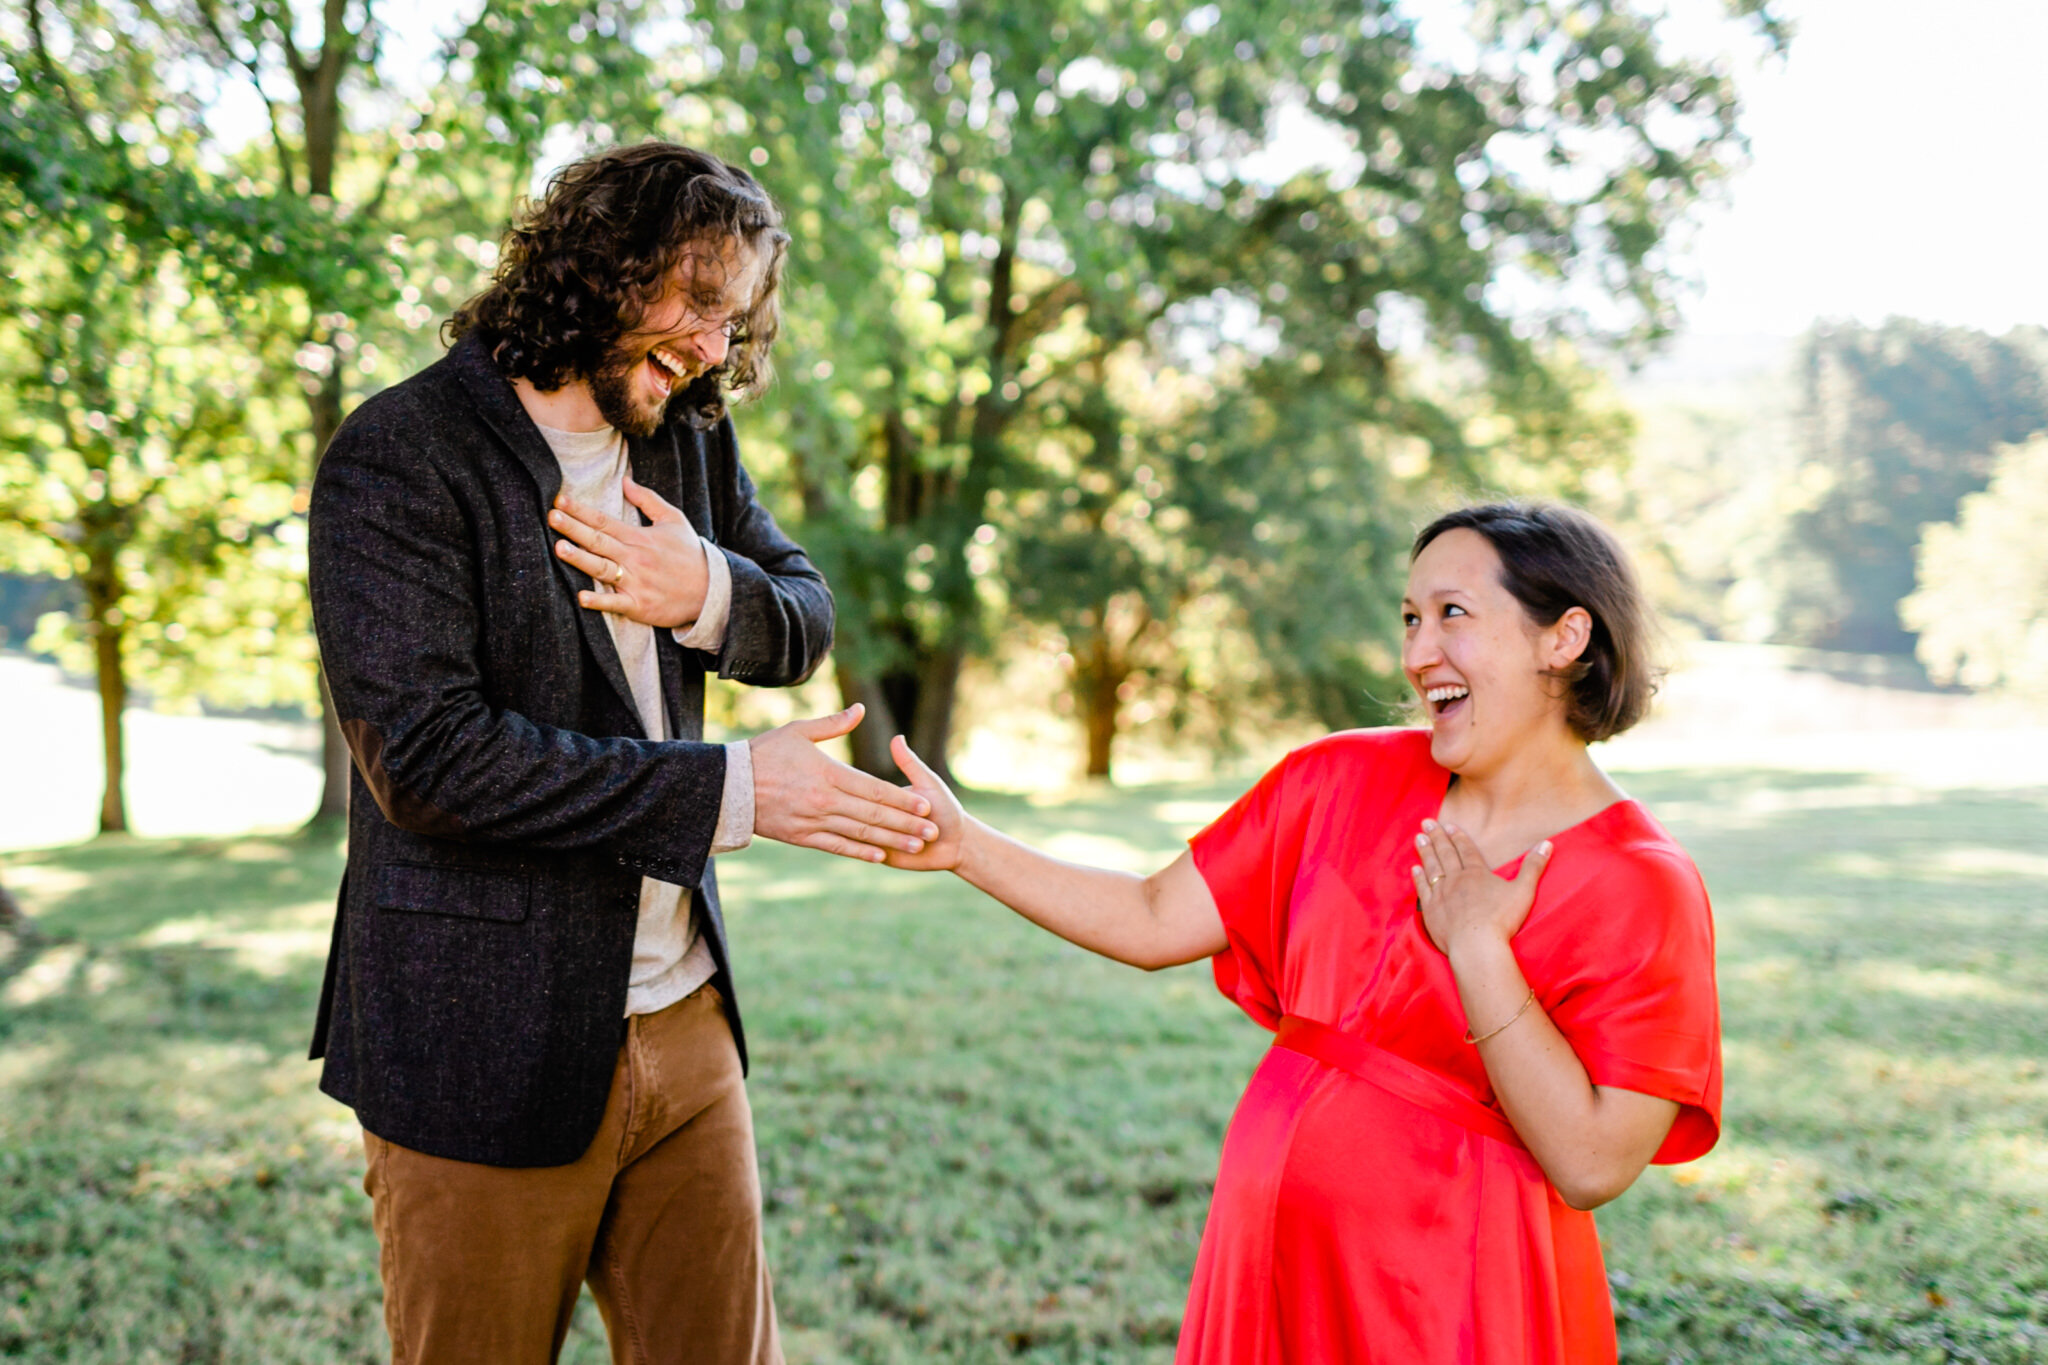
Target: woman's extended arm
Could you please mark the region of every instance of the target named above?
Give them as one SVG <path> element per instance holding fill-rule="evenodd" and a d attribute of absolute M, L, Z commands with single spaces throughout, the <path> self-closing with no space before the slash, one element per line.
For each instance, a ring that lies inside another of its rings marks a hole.
<path fill-rule="evenodd" d="M 1617 1197 L 1637 1178 L 1663 1141 L 1679 1111 L 1675 1101 L 1592 1082 L 1567 1039 L 1536 1002 L 1512 949 L 1511 938 L 1526 916 L 1551 849 L 1547 841 L 1526 855 L 1519 875 L 1510 881 L 1493 874 L 1472 838 L 1455 828 L 1427 820 L 1418 841 L 1414 878 L 1426 928 L 1450 961 L 1473 1037 L 1503 1110 L 1559 1194 L 1574 1208 L 1592 1209 Z"/>
<path fill-rule="evenodd" d="M 897 736 L 891 751 L 916 792 L 926 797 L 939 832 L 918 854 L 890 851 L 887 865 L 908 870 L 949 870 L 1043 928 L 1091 951 L 1150 971 L 1214 955 L 1227 945 L 1220 916 L 1207 886 L 1187 851 L 1150 877 L 1083 866 L 1050 857 L 967 815 L 951 791 Z"/>

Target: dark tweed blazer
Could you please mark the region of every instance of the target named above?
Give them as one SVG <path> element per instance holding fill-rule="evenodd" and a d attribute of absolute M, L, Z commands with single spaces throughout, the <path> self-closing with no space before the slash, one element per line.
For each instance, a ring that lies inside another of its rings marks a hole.
<path fill-rule="evenodd" d="M 310 567 L 312 606 L 333 705 L 354 757 L 348 857 L 311 1055 L 326 1058 L 321 1085 L 380 1137 L 434 1155 L 504 1166 L 562 1165 L 582 1155 L 601 1120 L 618 1052 L 642 875 L 693 887 L 742 1061 L 746 1054 L 710 857 L 725 777 L 724 748 L 701 742 L 705 672 L 767 686 L 801 682 L 829 647 L 834 609 L 823 579 L 758 502 L 727 422 L 705 433 L 676 421 L 629 447 L 634 478 L 682 509 L 699 532 L 731 553 L 733 598 L 725 645 L 718 656 L 681 649 L 666 630 L 655 632 L 671 742 L 646 738 L 605 621 L 575 601 L 590 580 L 557 559 L 544 518 L 561 483 L 558 463 L 506 380 L 472 339 L 426 370 L 366 401 L 342 426 L 321 463 L 312 496 Z"/>

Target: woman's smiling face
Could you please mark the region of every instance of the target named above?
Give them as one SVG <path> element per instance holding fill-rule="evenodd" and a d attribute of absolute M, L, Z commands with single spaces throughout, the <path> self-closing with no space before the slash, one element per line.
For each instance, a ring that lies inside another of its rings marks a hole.
<path fill-rule="evenodd" d="M 1413 559 L 1403 608 L 1405 631 L 1402 663 L 1408 681 L 1425 703 L 1432 727 L 1432 757 L 1442 767 L 1471 776 L 1485 775 L 1527 743 L 1552 741 L 1567 733 L 1562 684 L 1549 674 L 1576 657 L 1585 644 L 1574 618 L 1585 614 L 1576 607 L 1550 627 L 1538 627 L 1503 584 L 1501 559 L 1485 535 L 1460 527 L 1436 537 Z"/>

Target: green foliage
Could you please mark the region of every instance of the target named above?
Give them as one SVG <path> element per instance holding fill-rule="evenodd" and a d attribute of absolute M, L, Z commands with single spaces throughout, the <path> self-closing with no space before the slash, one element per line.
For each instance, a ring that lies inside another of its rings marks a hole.
<path fill-rule="evenodd" d="M 0 323 L 0 439 L 10 456 L 0 467 L 0 565 L 80 581 L 83 589 L 75 612 L 48 614 L 31 643 L 81 672 L 94 672 L 97 637 L 116 634 L 128 668 L 165 696 L 203 695 L 233 705 L 309 700 L 300 525 L 294 518 L 297 462 L 280 458 L 279 421 L 266 396 L 277 375 L 240 347 L 238 321 L 208 295 L 194 293 L 176 258 L 137 245 L 110 216 L 77 218 L 16 240 Z"/>
<path fill-rule="evenodd" d="M 1915 640 L 1899 619 L 1900 602 L 1914 589 L 1914 553 L 1925 525 L 1953 520 L 1960 499 L 1987 486 L 1997 448 L 2048 428 L 2048 331 L 2020 328 L 2004 337 L 1894 318 L 1879 328 L 1825 324 L 1809 333 L 1801 357 L 1803 446 L 1808 478 L 1804 505 L 1787 522 L 1780 557 L 1779 638 L 1786 642 L 1857 651 L 1910 654 Z"/>
<path fill-rule="evenodd" d="M 26 2 L 13 12 L 0 174 L 40 216 L 124 208 L 130 233 L 174 251 L 195 290 L 266 305 L 245 320 L 255 352 L 287 347 L 308 406 L 299 437 L 317 451 L 355 397 L 431 354 L 429 323 L 473 289 L 495 260 L 491 241 L 538 159 L 595 143 L 680 134 L 751 162 L 789 207 L 796 234 L 789 375 L 772 417 L 810 539 L 842 591 L 841 681 L 942 755 L 960 662 L 989 643 L 1012 608 L 1073 638 L 1073 658 L 1104 661 L 1077 689 L 1114 698 L 1137 669 L 1190 701 L 1198 649 L 1157 624 L 1185 608 L 1255 642 L 1281 698 L 1330 718 L 1363 718 L 1385 661 L 1359 646 L 1409 514 L 1390 496 L 1389 454 L 1423 442 L 1436 478 L 1505 483 L 1498 438 L 1473 439 L 1473 422 L 1514 432 L 1527 457 L 1579 418 L 1569 368 L 1542 336 L 1590 330 L 1565 301 L 1608 294 L 1622 301 L 1600 330 L 1655 334 L 1671 316 L 1656 245 L 1734 150 L 1735 92 L 1715 69 L 1670 57 L 1647 10 L 1529 2 L 1475 7 L 1430 41 L 1401 6 L 1147 3 L 1113 12 L 1076 0 L 1031 8 L 755 0 L 696 17 L 637 3 L 493 0 L 412 78 L 392 71 L 377 10 L 239 0 L 188 9 Z M 1275 572 L 1200 574 L 1199 502 L 1233 511 L 1213 535 L 1239 541 L 1256 526 L 1347 587 L 1322 603 L 1272 589 Z M 1182 498 L 1166 454 L 1191 437 L 1219 451 L 1252 433 L 1284 431 L 1298 479 Z M 1032 499 L 1083 462 L 1118 488 L 1131 527 L 1137 503 L 1181 511 L 1125 538 L 1071 504 Z M 269 137 L 233 149 L 208 143 L 207 104 L 236 82 L 262 96 Z M 1135 399 L 1149 383 L 1178 393 L 1168 410 Z M 1378 502 L 1333 515 L 1328 489 Z M 1759 3 L 1730 6 L 1781 37 Z M 1166 483 L 1165 499 L 1130 495 L 1133 484 Z"/>
<path fill-rule="evenodd" d="M 2048 933 L 2037 910 L 2048 879 L 2038 845 L 2048 792 L 1912 793 L 1843 774 L 1721 772 L 1630 775 L 1628 782 L 1694 851 L 1716 900 L 1727 1063 L 1726 1131 L 1718 1151 L 1694 1166 L 1653 1169 L 1600 1216 L 1626 1360 L 1775 1365 L 2039 1361 L 2048 1347 L 2048 1236 L 2041 1219 L 2048 1080 L 2032 1043 L 2048 1024 Z M 1066 948 L 952 881 L 884 873 L 766 844 L 722 865 L 756 1055 L 753 1094 L 779 1306 L 793 1364 L 903 1361 L 1168 1361 L 1223 1131 L 1266 1037 L 1218 996 L 1201 966 L 1143 975 Z M 375 1255 L 353 1122 L 317 1092 L 304 1053 L 341 857 L 331 839 L 115 842 L 10 857 L 0 871 L 51 937 L 0 964 L 0 1357 L 61 1363 L 369 1361 L 383 1356 Z M 1239 786 L 1110 791 L 1049 808 L 993 798 L 978 813 L 1033 840 L 1077 829 L 1136 868 L 1170 857 L 1195 810 L 1220 808 Z M 591 1365 L 607 1358 L 587 1302 L 564 1358 Z"/>
<path fill-rule="evenodd" d="M 0 565 L 80 574 L 83 545 L 101 546 L 105 585 L 81 612 L 112 610 L 124 637 L 123 672 L 163 697 L 198 694 L 229 705 L 316 701 L 312 641 L 303 596 L 304 497 L 311 461 L 355 396 L 430 358 L 432 322 L 475 288 L 495 258 L 494 237 L 546 134 L 573 119 L 655 120 L 649 63 L 602 6 L 491 7 L 437 59 L 448 80 L 428 80 L 413 109 L 395 109 L 378 70 L 384 33 L 372 12 L 329 7 L 306 25 L 287 6 L 259 2 L 134 10 L 87 0 L 38 1 L 0 14 L 11 39 L 0 76 L 8 117 L 0 121 L 0 248 L 9 254 L 12 315 L 0 329 L 0 415 L 11 424 L 0 452 L 0 515 L 18 531 L 0 550 Z M 212 104 L 236 81 L 254 84 L 270 117 L 266 136 L 245 147 L 220 147 L 206 124 Z M 100 627 L 50 618 L 32 643 L 85 667 Z M 296 388 L 304 404 L 296 413 L 272 399 Z"/>
<path fill-rule="evenodd" d="M 1629 395 L 1639 430 L 1633 455 L 1613 487 L 1597 487 L 1588 504 L 1621 533 L 1634 552 L 1638 570 L 1664 619 L 1709 638 L 1753 642 L 1771 639 L 1777 627 L 1776 600 L 1781 581 L 1778 558 L 1785 522 L 1796 508 L 1798 462 L 1788 432 L 1789 384 L 1776 366 L 1766 363 L 1749 367 L 1738 379 L 1701 389 L 1646 385 Z"/>
<path fill-rule="evenodd" d="M 112 216 L 140 249 L 179 255 L 193 289 L 231 298 L 348 268 L 349 243 L 324 241 L 319 221 L 296 206 L 269 202 L 232 177 L 208 174 L 207 92 L 193 71 L 177 69 L 185 54 L 156 11 L 82 0 L 51 5 L 40 0 L 0 10 L 0 28 L 9 40 L 0 63 L 0 177 L 18 196 L 0 243 L 38 222 Z"/>
<path fill-rule="evenodd" d="M 132 678 L 164 697 L 204 696 L 230 705 L 309 701 L 312 697 L 297 504 L 300 469 L 285 452 L 291 425 L 271 399 L 290 362 L 262 345 L 271 305 L 259 289 L 282 253 L 261 246 L 279 227 L 246 214 L 243 202 L 213 200 L 199 166 L 203 133 L 198 97 L 167 76 L 125 12 L 83 3 L 56 15 L 39 6 L 7 19 L 28 24 L 31 39 L 0 78 L 11 114 L 0 142 L 0 247 L 6 268 L 0 330 L 0 567 L 76 580 L 75 607 L 46 615 L 30 644 L 99 679 L 103 701 L 117 713 Z M 107 756 L 118 791 L 118 743 Z"/>
<path fill-rule="evenodd" d="M 1663 53 L 1651 17 L 1631 9 L 1518 4 L 1475 8 L 1451 43 L 1431 47 L 1399 6 L 1207 5 L 844 8 L 823 0 L 754 0 L 697 27 L 719 56 L 698 97 L 678 105 L 700 136 L 742 148 L 789 207 L 796 236 L 791 312 L 800 322 L 778 431 L 812 542 L 843 591 L 842 680 L 935 753 L 943 752 L 952 676 L 1005 610 L 1019 610 L 1068 638 L 1077 692 L 1115 695 L 1134 672 L 1188 676 L 1165 617 L 1206 597 L 1255 640 L 1283 696 L 1333 718 L 1375 714 L 1364 693 L 1386 666 L 1365 647 L 1410 510 L 1387 500 L 1336 511 L 1331 502 L 1383 496 L 1391 453 L 1421 442 L 1425 472 L 1470 483 L 1499 479 L 1492 443 L 1469 439 L 1471 421 L 1497 420 L 1532 456 L 1563 428 L 1586 436 L 1568 369 L 1539 337 L 1588 329 L 1547 291 L 1556 284 L 1620 296 L 1637 334 L 1655 333 L 1670 314 L 1653 247 L 1733 151 L 1735 100 L 1726 79 Z M 1342 587 L 1330 595 L 1270 591 L 1273 573 L 1189 573 L 1205 550 L 1194 502 L 1234 510 L 1216 535 L 1235 538 L 1260 525 Z M 1290 446 L 1293 478 L 1224 484 L 1251 456 L 1207 465 L 1180 510 L 1170 451 L 1190 440 Z M 1321 140 L 1326 154 L 1290 166 L 1298 139 Z"/>
<path fill-rule="evenodd" d="M 2048 697 L 2048 547 L 2041 530 L 2048 522 L 2048 436 L 1998 451 L 1986 489 L 1961 498 L 1954 521 L 1926 526 L 1919 549 L 1918 590 L 1900 605 L 1901 621 L 1919 635 L 1918 654 L 1936 681 Z"/>

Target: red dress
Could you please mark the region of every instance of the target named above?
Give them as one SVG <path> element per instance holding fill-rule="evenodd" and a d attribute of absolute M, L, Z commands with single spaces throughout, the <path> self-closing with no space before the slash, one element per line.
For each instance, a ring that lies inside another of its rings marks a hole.
<path fill-rule="evenodd" d="M 1451 775 L 1431 761 L 1426 731 L 1343 732 L 1294 752 L 1191 843 L 1195 860 L 1220 910 L 1229 946 L 1213 960 L 1219 989 L 1278 1036 L 1251 1079 L 1227 1134 L 1176 1357 L 1180 1365 L 1594 1365 L 1616 1360 L 1612 1311 L 1593 1218 L 1564 1204 L 1502 1115 L 1467 1027 L 1450 968 L 1423 928 L 1410 877 L 1421 820 L 1438 814 Z M 1624 800 L 1558 835 L 1528 918 L 1512 944 L 1525 976 L 1595 1083 L 1670 1098 L 1682 1107 L 1654 1161 L 1674 1163 L 1702 1156 L 1718 1138 L 1721 1080 L 1711 918 L 1703 885 L 1685 852 L 1638 804 Z"/>

